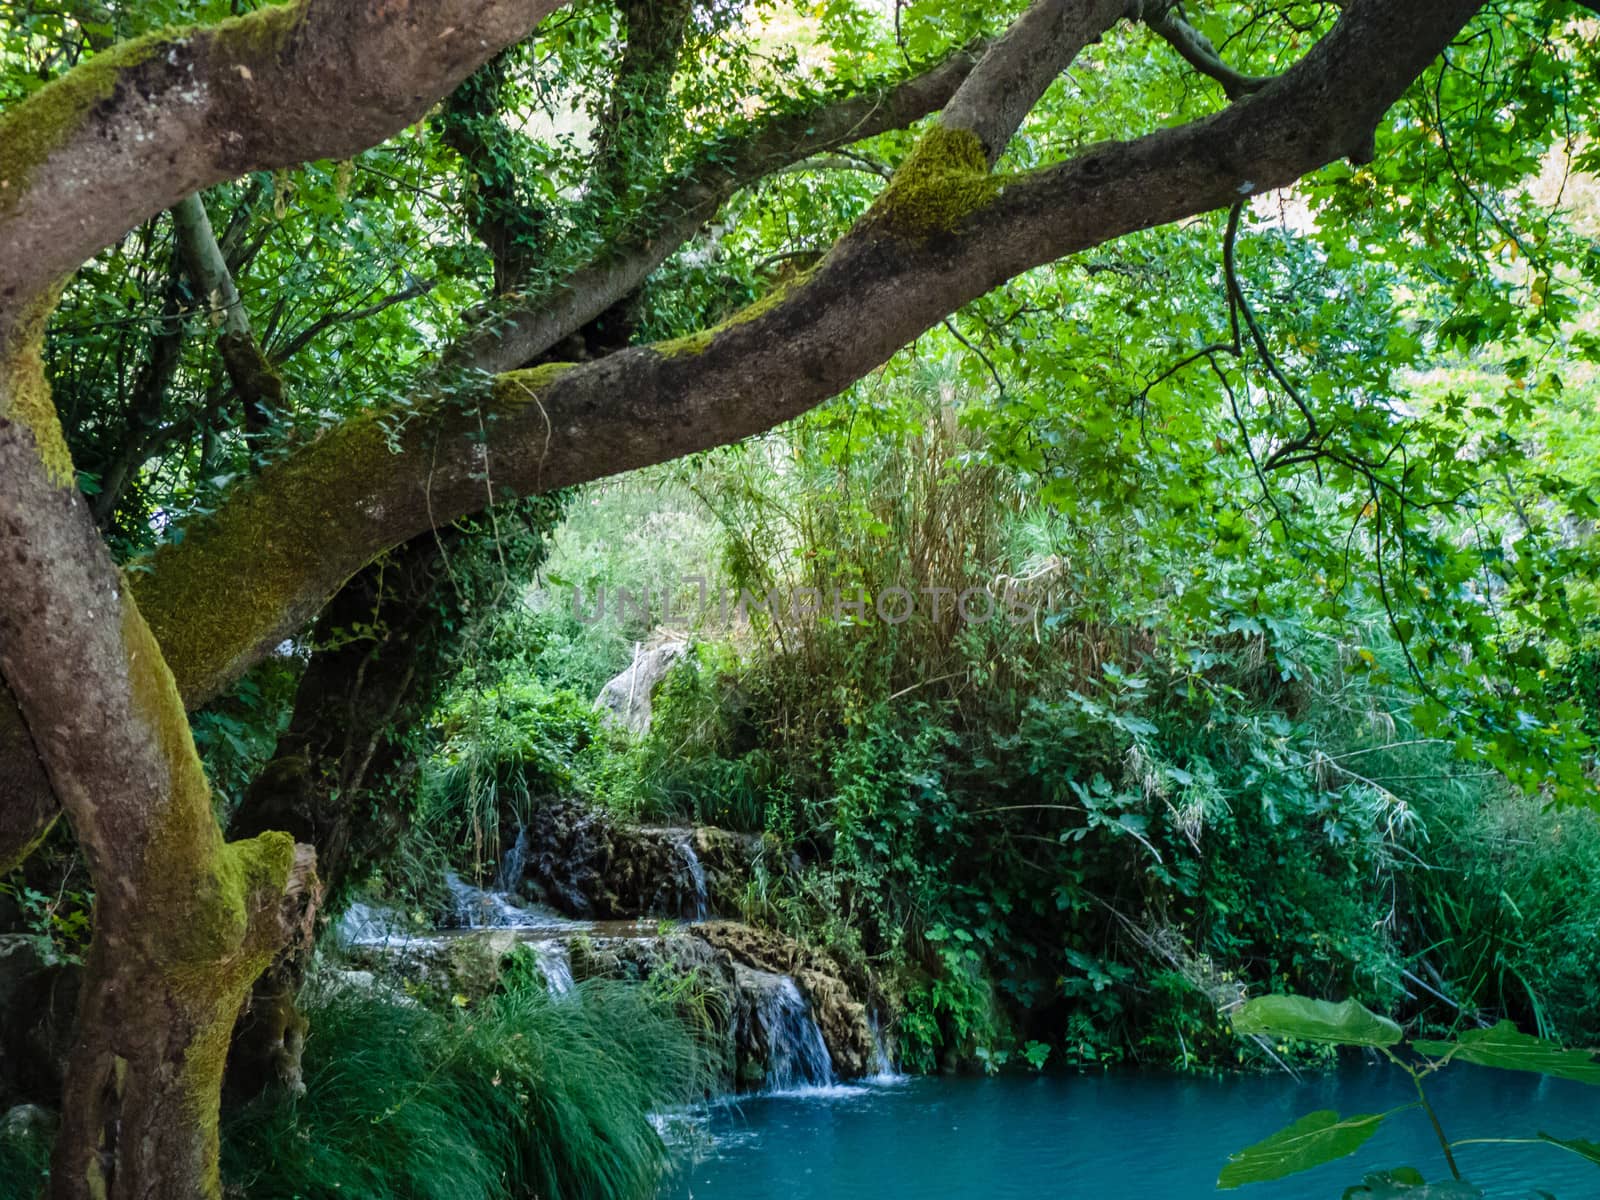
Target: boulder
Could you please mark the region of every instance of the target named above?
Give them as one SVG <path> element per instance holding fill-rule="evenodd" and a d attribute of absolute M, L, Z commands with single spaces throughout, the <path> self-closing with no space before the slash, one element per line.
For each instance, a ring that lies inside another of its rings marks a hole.
<path fill-rule="evenodd" d="M 595 700 L 595 708 L 602 712 L 604 722 L 609 726 L 623 728 L 636 735 L 643 735 L 651 725 L 653 697 L 656 689 L 672 668 L 689 650 L 688 642 L 674 641 L 638 651 L 629 667 L 608 682 Z"/>

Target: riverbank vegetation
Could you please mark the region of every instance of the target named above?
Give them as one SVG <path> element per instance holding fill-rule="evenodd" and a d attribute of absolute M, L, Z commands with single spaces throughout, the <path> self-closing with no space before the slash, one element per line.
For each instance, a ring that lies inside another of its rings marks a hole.
<path fill-rule="evenodd" d="M 649 1198 L 672 1159 L 655 1118 L 712 1094 L 910 1071 L 1273 1070 L 1335 1061 L 1327 1039 L 1236 1036 L 1232 1016 L 1277 993 L 1357 1002 L 1426 1045 L 1505 1023 L 1564 1047 L 1600 1046 L 1600 431 L 1600 25 L 1593 0 L 1354 0 L 1341 4 L 1052 0 L 956 10 L 946 3 L 420 0 L 398 5 L 72 2 L 0 13 L 0 1197 Z"/>

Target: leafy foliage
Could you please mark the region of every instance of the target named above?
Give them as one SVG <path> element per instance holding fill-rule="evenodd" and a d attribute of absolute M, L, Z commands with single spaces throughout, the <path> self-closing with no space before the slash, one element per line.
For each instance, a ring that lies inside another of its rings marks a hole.
<path fill-rule="evenodd" d="M 1249 1183 L 1278 1179 L 1354 1153 L 1376 1132 L 1384 1117 L 1378 1114 L 1365 1114 L 1343 1118 L 1330 1109 L 1309 1114 L 1278 1133 L 1233 1155 L 1218 1179 L 1218 1188 L 1231 1189 Z"/>
<path fill-rule="evenodd" d="M 1338 1004 L 1296 996 L 1270 995 L 1250 1000 L 1233 1014 L 1231 1020 L 1234 1033 L 1241 1035 L 1258 1035 L 1346 1045 L 1377 1047 L 1391 1046 L 1402 1040 L 1403 1032 L 1397 1024 L 1370 1011 L 1355 1001 L 1347 1000 Z"/>
<path fill-rule="evenodd" d="M 1413 1066 L 1390 1049 L 1401 1041 L 1401 1029 L 1350 1000 L 1337 1005 L 1293 995 L 1277 995 L 1254 998 L 1232 1014 L 1236 1035 L 1297 1038 L 1379 1050 L 1414 1082 L 1418 1102 L 1387 1113 L 1341 1119 L 1329 1110 L 1310 1114 L 1280 1133 L 1232 1155 L 1217 1181 L 1221 1189 L 1281 1178 L 1354 1153 L 1389 1117 L 1419 1107 L 1428 1117 L 1454 1182 L 1428 1185 L 1419 1171 L 1409 1167 L 1366 1177 L 1362 1185 L 1346 1189 L 1346 1199 L 1365 1196 L 1472 1197 L 1483 1193 L 1463 1179 L 1452 1150 L 1466 1142 L 1450 1142 L 1427 1096 L 1424 1079 L 1456 1060 L 1506 1070 L 1528 1071 L 1600 1086 L 1600 1064 L 1594 1051 L 1571 1049 L 1522 1033 L 1510 1022 L 1467 1031 L 1451 1040 L 1415 1039 L 1408 1048 L 1422 1059 Z M 1540 1143 L 1562 1148 L 1600 1165 L 1600 1146 L 1581 1140 L 1563 1140 L 1540 1132 L 1537 1137 L 1474 1138 L 1471 1143 Z"/>

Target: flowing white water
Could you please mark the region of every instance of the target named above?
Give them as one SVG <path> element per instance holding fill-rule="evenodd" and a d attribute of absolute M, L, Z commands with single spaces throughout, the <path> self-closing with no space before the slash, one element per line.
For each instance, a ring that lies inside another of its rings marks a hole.
<path fill-rule="evenodd" d="M 496 891 L 513 894 L 517 892 L 525 871 L 529 847 L 527 827 L 520 825 L 517 838 L 512 847 L 503 856 L 494 885 Z"/>
<path fill-rule="evenodd" d="M 692 916 L 695 921 L 705 921 L 709 915 L 707 877 L 693 845 L 693 831 L 678 844 L 678 848 L 683 857 L 695 890 Z"/>
<path fill-rule="evenodd" d="M 553 911 L 537 906 L 522 904 L 509 892 L 485 890 L 466 883 L 454 871 L 446 872 L 445 881 L 452 897 L 456 927 L 470 929 L 496 928 L 515 929 L 569 928 L 582 924 Z"/>
<path fill-rule="evenodd" d="M 576 984 L 572 973 L 569 949 L 564 941 L 551 939 L 532 943 L 532 947 L 550 995 L 557 1000 L 576 996 Z"/>
<path fill-rule="evenodd" d="M 904 1078 L 895 1065 L 882 1029 L 879 1016 L 876 1011 L 868 1010 L 867 1021 L 873 1047 L 872 1070 L 869 1080 L 880 1082 Z"/>
<path fill-rule="evenodd" d="M 339 941 L 346 945 L 371 945 L 407 940 L 414 935 L 401 914 L 389 909 L 358 901 L 350 904 L 338 920 L 335 933 Z"/>
<path fill-rule="evenodd" d="M 828 1087 L 836 1083 L 832 1060 L 810 1006 L 791 976 L 772 976 L 775 981 L 758 1003 L 754 1016 L 759 1025 L 768 1049 L 767 1084 L 770 1090 L 780 1092 L 803 1087 Z"/>

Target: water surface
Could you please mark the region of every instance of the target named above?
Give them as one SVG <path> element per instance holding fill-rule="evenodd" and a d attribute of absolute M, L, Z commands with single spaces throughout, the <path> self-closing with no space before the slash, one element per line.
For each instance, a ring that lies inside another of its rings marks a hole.
<path fill-rule="evenodd" d="M 1335 1200 L 1367 1172 L 1411 1164 L 1432 1179 L 1449 1177 L 1425 1116 L 1417 1110 L 1396 1115 L 1357 1155 L 1285 1180 L 1218 1193 L 1213 1184 L 1229 1152 L 1270 1135 L 1308 1112 L 1330 1107 L 1344 1114 L 1387 1111 L 1415 1097 L 1405 1076 L 1374 1067 L 1293 1082 L 1288 1077 L 1213 1079 L 1137 1074 L 980 1079 L 912 1079 L 748 1098 L 712 1108 L 700 1128 L 701 1156 L 683 1167 L 661 1194 L 663 1200 L 922 1200 L 938 1197 L 1008 1200 L 1066 1197 L 1167 1200 L 1224 1195 L 1246 1200 Z M 1529 1075 L 1454 1066 L 1430 1083 L 1430 1095 L 1451 1138 L 1557 1135 L 1600 1140 L 1600 1089 Z M 1563 1200 L 1600 1200 L 1600 1167 L 1551 1146 L 1467 1146 L 1457 1151 L 1463 1172 L 1494 1200 L 1524 1199 L 1541 1189 Z"/>

